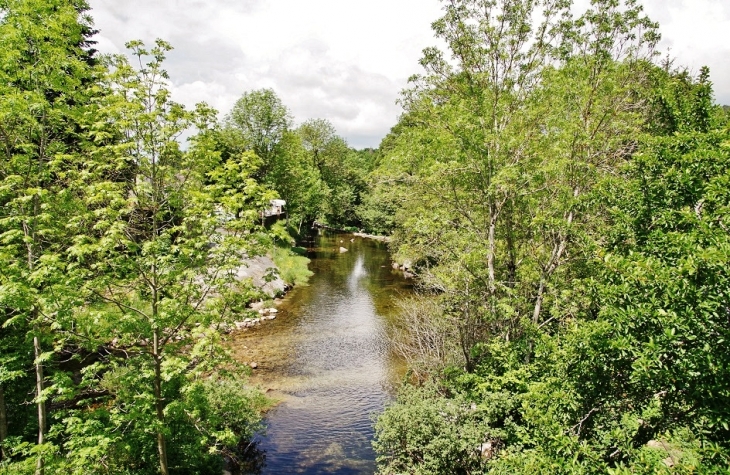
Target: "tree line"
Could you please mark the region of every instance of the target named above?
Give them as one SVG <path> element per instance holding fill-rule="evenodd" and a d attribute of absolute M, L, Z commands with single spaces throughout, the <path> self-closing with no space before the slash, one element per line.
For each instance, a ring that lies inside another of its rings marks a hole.
<path fill-rule="evenodd" d="M 412 372 L 396 401 L 377 418 L 375 443 L 380 473 L 565 473 L 726 473 L 730 465 L 727 338 L 730 333 L 730 234 L 728 228 L 730 197 L 730 129 L 726 112 L 714 103 L 709 71 L 703 67 L 697 76 L 657 55 L 658 29 L 635 0 L 594 0 L 583 13 L 566 0 L 449 0 L 432 28 L 444 47 L 426 49 L 420 62 L 425 70 L 400 97 L 405 113 L 381 144 L 363 203 L 363 222 L 374 230 L 392 234 L 392 249 L 398 262 L 410 262 L 417 277 L 422 296 L 403 303 L 402 319 L 394 332 L 396 349 L 407 358 Z"/>
<path fill-rule="evenodd" d="M 222 121 L 206 103 L 187 108 L 172 100 L 164 60 L 172 45 L 158 39 L 152 46 L 130 40 L 127 55 L 100 55 L 94 48 L 94 28 L 86 0 L 4 0 L 0 2 L 0 326 L 0 473 L 101 473 L 221 473 L 224 459 L 240 463 L 255 432 L 262 428 L 261 415 L 268 403 L 263 395 L 246 385 L 246 374 L 227 354 L 223 333 L 263 294 L 249 282 L 236 276 L 244 260 L 280 246 L 290 255 L 291 237 L 314 219 L 340 226 L 350 223 L 364 186 L 369 154 L 352 150 L 327 120 L 309 120 L 294 129 L 292 116 L 271 89 L 246 92 Z M 275 197 L 287 200 L 289 231 L 283 226 L 263 227 L 261 213 Z"/>

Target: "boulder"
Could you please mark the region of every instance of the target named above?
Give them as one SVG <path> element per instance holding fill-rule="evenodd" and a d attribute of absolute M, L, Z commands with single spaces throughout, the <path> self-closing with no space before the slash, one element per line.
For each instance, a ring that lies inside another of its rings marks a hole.
<path fill-rule="evenodd" d="M 236 274 L 238 280 L 251 279 L 256 287 L 261 288 L 265 293 L 271 297 L 284 293 L 286 289 L 286 283 L 278 276 L 270 282 L 265 281 L 270 272 L 270 270 L 276 268 L 274 262 L 267 256 L 257 256 L 257 257 L 245 259 L 240 267 L 235 270 Z"/>

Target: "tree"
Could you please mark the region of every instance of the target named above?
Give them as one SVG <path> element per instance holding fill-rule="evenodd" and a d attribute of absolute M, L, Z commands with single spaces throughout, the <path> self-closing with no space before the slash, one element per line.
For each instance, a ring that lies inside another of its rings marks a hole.
<path fill-rule="evenodd" d="M 309 119 L 297 128 L 297 132 L 301 139 L 304 148 L 309 153 L 312 164 L 319 169 L 320 173 L 323 173 L 324 169 L 327 151 L 332 145 L 337 137 L 336 130 L 332 124 L 325 119 Z"/>
<path fill-rule="evenodd" d="M 524 343 L 524 358 L 530 358 L 530 334 L 559 319 L 561 305 L 570 306 L 570 287 L 560 284 L 585 274 L 578 245 L 585 228 L 576 203 L 604 173 L 612 173 L 631 154 L 648 105 L 641 92 L 648 88 L 648 63 L 656 37 L 654 26 L 634 2 L 593 2 L 594 8 L 574 19 L 569 12 L 569 1 L 448 1 L 445 16 L 434 24 L 435 33 L 444 39 L 453 60 L 446 60 L 447 52 L 427 48 L 421 61 L 427 73 L 414 79 L 413 87 L 403 95 L 404 124 L 380 166 L 393 169 L 393 178 L 410 187 L 400 203 L 394 242 L 400 259 L 415 262 L 425 283 L 444 296 L 445 313 L 464 322 L 460 334 L 466 366 L 472 368 L 479 344 L 493 337 Z"/>
<path fill-rule="evenodd" d="M 299 234 L 304 222 L 310 222 L 321 218 L 322 210 L 329 195 L 327 187 L 323 182 L 320 172 L 312 163 L 299 134 L 292 132 L 287 132 L 282 139 L 277 157 L 268 178 L 270 184 L 286 202 L 286 209 L 287 219 L 296 224 Z"/>
<path fill-rule="evenodd" d="M 201 398 L 184 399 L 226 358 L 219 344 L 218 329 L 236 312 L 240 312 L 253 294 L 245 284 L 238 281 L 236 271 L 245 255 L 256 255 L 265 237 L 257 230 L 258 210 L 264 190 L 248 179 L 255 165 L 230 161 L 224 166 L 214 148 L 212 126 L 216 112 L 201 103 L 192 112 L 171 100 L 162 63 L 171 46 L 159 39 L 149 51 L 139 40 L 127 44 L 140 66 L 135 70 L 123 56 L 112 57 L 106 86 L 111 93 L 100 109 L 101 117 L 89 135 L 103 141 L 111 124 L 123 141 L 107 144 L 91 158 L 84 194 L 87 214 L 79 223 L 71 252 L 76 262 L 72 272 L 81 279 L 87 302 L 75 315 L 77 331 L 91 345 L 109 346 L 110 355 L 88 371 L 84 384 L 99 386 L 107 392 L 108 406 L 67 418 L 65 430 L 74 454 L 87 454 L 85 459 L 67 461 L 70 470 L 82 471 L 85 464 L 105 465 L 98 447 L 106 446 L 120 464 L 145 464 L 145 456 L 135 459 L 131 449 L 147 455 L 147 434 L 154 434 L 160 474 L 170 473 L 171 452 L 183 457 L 168 442 L 181 439 L 180 427 L 202 431 L 205 442 L 221 449 L 215 434 L 230 434 L 195 422 L 193 403 Z M 256 203 L 254 209 L 231 208 L 224 177 L 232 173 L 248 186 L 232 190 L 241 203 Z M 97 426 L 127 427 L 139 442 L 135 443 L 89 430 Z M 131 162 L 134 172 L 132 181 L 111 180 L 109 170 L 127 169 Z M 176 140 L 192 126 L 199 130 L 185 151 Z"/>
<path fill-rule="evenodd" d="M 323 220 L 330 224 L 340 226 L 350 225 L 357 222 L 356 208 L 360 203 L 360 195 L 365 191 L 365 182 L 366 164 L 360 163 L 358 153 L 350 149 L 344 139 L 336 135 L 335 127 L 326 119 L 311 119 L 304 122 L 296 131 L 307 154 L 310 163 L 318 172 L 322 181 L 326 186 L 325 193 L 328 198 L 321 203 L 320 215 Z"/>
<path fill-rule="evenodd" d="M 92 111 L 84 117 L 80 109 L 93 95 L 88 88 L 98 75 L 89 38 L 93 31 L 86 1 L 54 1 L 8 0 L 0 3 L 0 35 L 2 62 L 0 69 L 0 135 L 3 157 L 0 167 L 0 253 L 3 257 L 0 274 L 0 308 L 3 314 L 4 332 L 28 332 L 32 339 L 35 373 L 35 398 L 38 433 L 36 455 L 36 474 L 44 473 L 45 452 L 49 450 L 46 437 L 48 422 L 46 406 L 48 373 L 46 366 L 53 355 L 43 347 L 55 339 L 47 331 L 68 313 L 73 304 L 73 285 L 67 280 L 62 256 L 71 239 L 66 224 L 74 218 L 79 200 L 74 185 L 77 155 L 86 147 L 79 133 Z M 14 357 L 25 358 L 20 347 Z"/>
<path fill-rule="evenodd" d="M 718 400 L 727 394 L 726 355 L 707 342 L 724 341 L 727 333 L 727 211 L 727 126 L 714 105 L 706 69 L 696 79 L 650 63 L 657 33 L 636 2 L 593 1 L 591 9 L 576 19 L 563 16 L 556 26 L 560 34 L 523 101 L 508 102 L 517 108 L 505 121 L 516 128 L 487 129 L 489 115 L 470 113 L 483 104 L 488 112 L 499 103 L 486 93 L 491 82 L 462 91 L 451 85 L 476 84 L 464 77 L 488 78 L 507 52 L 482 68 L 431 76 L 408 99 L 412 105 L 399 130 L 385 145 L 389 175 L 415 187 L 416 195 L 404 198 L 393 242 L 402 257 L 418 257 L 417 268 L 441 304 L 440 336 L 417 329 L 413 340 L 425 354 L 445 348 L 443 335 L 458 333 L 465 367 L 440 366 L 433 371 L 434 386 L 405 390 L 378 420 L 375 443 L 382 472 L 427 473 L 723 473 L 728 465 L 727 410 Z M 455 64 L 463 57 L 473 62 L 498 41 L 470 49 L 472 38 L 491 38 L 479 19 L 496 22 L 505 32 L 532 4 L 516 2 L 450 2 L 443 30 L 455 37 Z M 489 234 L 492 211 L 498 212 L 493 242 Z M 458 321 L 457 333 L 441 322 Z M 418 315 L 417 326 L 435 317 Z M 505 101 L 518 92 L 500 91 Z M 497 4 L 505 9 L 490 15 Z"/>
<path fill-rule="evenodd" d="M 291 126 L 290 113 L 272 89 L 261 89 L 244 93 L 234 105 L 226 120 L 228 127 L 239 133 L 247 149 L 252 150 L 264 161 L 260 173 L 262 177 L 266 175 L 277 152 L 277 148 L 285 133 Z"/>

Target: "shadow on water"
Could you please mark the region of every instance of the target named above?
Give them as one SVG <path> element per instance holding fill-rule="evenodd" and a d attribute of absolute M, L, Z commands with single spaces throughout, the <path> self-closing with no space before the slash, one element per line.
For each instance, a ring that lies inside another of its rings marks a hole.
<path fill-rule="evenodd" d="M 310 268 L 314 273 L 308 286 L 296 288 L 285 298 L 277 318 L 252 331 L 239 334 L 232 343 L 236 358 L 243 363 L 256 362 L 258 367 L 251 379 L 281 403 L 267 414 L 267 435 L 256 439 L 256 453 L 266 458 L 264 464 L 248 472 L 267 474 L 369 474 L 375 471 L 375 454 L 371 446 L 373 434 L 372 415 L 382 409 L 403 375 L 403 364 L 391 353 L 388 336 L 397 300 L 413 290 L 398 271 L 394 271 L 385 244 L 344 234 L 323 234 L 316 237 L 308 249 Z"/>

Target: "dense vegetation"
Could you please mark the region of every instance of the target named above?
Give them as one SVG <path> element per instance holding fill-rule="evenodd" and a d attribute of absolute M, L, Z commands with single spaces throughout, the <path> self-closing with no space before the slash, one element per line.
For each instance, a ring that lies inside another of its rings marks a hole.
<path fill-rule="evenodd" d="M 248 303 L 263 296 L 251 282 L 236 277 L 244 259 L 268 252 L 282 268 L 282 276 L 293 285 L 307 281 L 306 259 L 291 252 L 292 240 L 284 225 L 265 226 L 262 213 L 276 197 L 288 200 L 288 221 L 298 226 L 316 219 L 340 226 L 352 217 L 365 181 L 359 167 L 363 154 L 351 150 L 326 120 L 310 120 L 293 130 L 290 115 L 271 90 L 245 93 L 224 121 L 218 122 L 216 111 L 201 103 L 191 111 L 171 100 L 163 61 L 171 46 L 159 39 L 150 49 L 138 40 L 128 43 L 129 55 L 101 56 L 93 48 L 93 26 L 85 0 L 1 0 L 0 9 L 0 289 L 0 473 L 64 473 L 221 473 L 224 460 L 238 461 L 254 433 L 261 428 L 261 413 L 268 403 L 262 395 L 246 386 L 246 375 L 226 354 L 223 331 L 246 312 Z"/>
<path fill-rule="evenodd" d="M 432 26 L 447 50 L 426 49 L 421 62 L 427 73 L 414 79 L 402 98 L 405 113 L 381 146 L 379 165 L 370 176 L 364 221 L 380 231 L 393 232 L 393 249 L 399 262 L 410 261 L 422 287 L 422 298 L 405 304 L 396 344 L 412 365 L 412 381 L 377 421 L 375 443 L 381 473 L 726 473 L 730 464 L 729 360 L 726 342 L 730 332 L 730 127 L 723 109 L 714 105 L 706 68 L 696 77 L 666 61 L 656 64 L 657 26 L 646 18 L 636 1 L 594 0 L 588 11 L 576 16 L 567 0 L 456 0 L 445 3 L 445 15 Z"/>
<path fill-rule="evenodd" d="M 375 444 L 381 473 L 727 473 L 730 462 L 730 353 L 725 349 L 730 332 L 730 125 L 727 109 L 715 105 L 707 69 L 695 76 L 654 54 L 659 32 L 635 0 L 593 0 L 589 9 L 576 15 L 569 0 L 449 0 L 433 29 L 446 47 L 426 49 L 421 63 L 425 70 L 402 95 L 403 115 L 377 150 L 352 150 L 326 119 L 308 119 L 298 125 L 272 89 L 247 91 L 221 122 L 205 103 L 189 110 L 171 100 L 163 63 L 171 45 L 159 40 L 151 48 L 132 40 L 129 56 L 102 56 L 93 50 L 93 26 L 85 0 L 0 0 L 0 381 L 0 473 L 221 473 L 224 459 L 239 460 L 260 424 L 266 398 L 246 386 L 245 376 L 227 356 L 222 330 L 262 294 L 236 273 L 243 259 L 269 252 L 290 284 L 307 281 L 306 260 L 290 251 L 294 238 L 313 222 L 391 235 L 393 256 L 415 273 L 421 296 L 405 301 L 394 345 L 409 362 L 410 374 L 396 401 L 377 419 Z M 267 227 L 261 212 L 277 197 L 287 201 L 285 222 Z"/>

